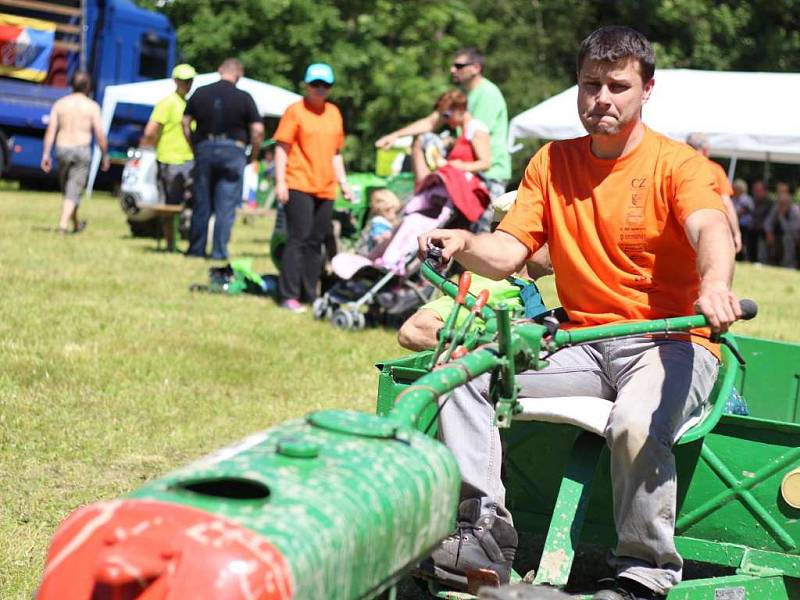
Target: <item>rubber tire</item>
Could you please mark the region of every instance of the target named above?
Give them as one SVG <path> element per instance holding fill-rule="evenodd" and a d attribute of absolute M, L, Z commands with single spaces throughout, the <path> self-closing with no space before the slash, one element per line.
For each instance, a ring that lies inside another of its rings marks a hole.
<path fill-rule="evenodd" d="M 4 132 L 0 130 L 0 178 L 4 174 L 8 166 L 9 161 L 8 158 L 8 140 Z"/>
<path fill-rule="evenodd" d="M 320 320 L 330 316 L 331 312 L 328 299 L 326 296 L 323 296 L 316 298 L 312 305 L 312 311 L 314 318 Z"/>
<path fill-rule="evenodd" d="M 351 314 L 353 320 L 353 324 L 352 328 L 355 330 L 363 330 L 366 326 L 366 319 L 364 313 L 353 311 Z"/>
<path fill-rule="evenodd" d="M 352 329 L 354 324 L 351 313 L 340 308 L 334 311 L 331 317 L 331 320 L 334 326 L 341 329 L 348 330 Z"/>

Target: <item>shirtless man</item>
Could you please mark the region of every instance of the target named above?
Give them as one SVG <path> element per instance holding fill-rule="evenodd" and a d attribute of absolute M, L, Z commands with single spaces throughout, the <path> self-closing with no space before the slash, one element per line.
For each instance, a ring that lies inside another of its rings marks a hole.
<path fill-rule="evenodd" d="M 86 187 L 91 159 L 91 143 L 93 134 L 102 153 L 102 170 L 107 171 L 109 167 L 106 137 L 102 128 L 100 106 L 88 96 L 91 88 L 91 77 L 84 71 L 76 71 L 72 78 L 72 93 L 57 100 L 51 109 L 48 126 L 45 134 L 41 166 L 42 170 L 48 173 L 52 170 L 51 150 L 55 141 L 59 180 L 64 197 L 62 212 L 58 229 L 59 233 L 64 234 L 68 233 L 68 224 L 72 221 L 72 232 L 77 233 L 82 231 L 87 222 L 78 220 L 78 209 L 81 194 Z"/>

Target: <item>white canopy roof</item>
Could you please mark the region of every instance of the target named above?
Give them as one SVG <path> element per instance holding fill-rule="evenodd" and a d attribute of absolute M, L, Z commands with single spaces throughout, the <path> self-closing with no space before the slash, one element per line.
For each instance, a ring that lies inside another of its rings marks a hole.
<path fill-rule="evenodd" d="M 105 88 L 102 109 L 102 118 L 104 130 L 109 131 L 117 103 L 129 103 L 153 106 L 175 89 L 174 81 L 170 78 L 109 86 Z M 274 117 L 282 115 L 288 105 L 301 99 L 300 95 L 279 87 L 244 77 L 237 82 L 237 87 L 251 94 L 261 115 Z M 217 72 L 198 74 L 194 79 L 193 88 L 189 95 L 197 88 L 218 81 L 220 76 Z M 87 191 L 91 193 L 100 162 L 100 151 L 95 146 Z"/>
<path fill-rule="evenodd" d="M 643 121 L 654 130 L 683 141 L 691 132 L 702 132 L 708 135 L 712 155 L 742 159 L 789 163 L 800 163 L 800 119 L 797 107 L 797 95 L 800 88 L 800 73 L 728 72 L 675 69 L 662 69 L 655 72 L 655 87 L 643 110 Z M 512 147 L 522 138 L 566 139 L 586 135 L 577 114 L 577 85 L 512 118 L 510 123 L 509 142 Z"/>

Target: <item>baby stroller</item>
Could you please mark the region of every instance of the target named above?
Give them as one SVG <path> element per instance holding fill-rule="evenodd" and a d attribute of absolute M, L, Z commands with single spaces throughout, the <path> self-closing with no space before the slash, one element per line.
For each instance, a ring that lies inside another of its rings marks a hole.
<path fill-rule="evenodd" d="M 469 173 L 448 173 L 446 168 L 432 174 L 422 181 L 417 192 L 404 207 L 402 221 L 389 240 L 366 255 L 354 253 L 339 253 L 332 259 L 331 264 L 337 279 L 313 304 L 313 315 L 319 319 L 329 319 L 337 328 L 359 330 L 369 324 L 399 325 L 421 305 L 429 301 L 435 289 L 418 275 L 420 263 L 417 258 L 418 236 L 436 228 L 464 228 L 479 218 L 488 204 L 489 196 L 480 178 Z"/>

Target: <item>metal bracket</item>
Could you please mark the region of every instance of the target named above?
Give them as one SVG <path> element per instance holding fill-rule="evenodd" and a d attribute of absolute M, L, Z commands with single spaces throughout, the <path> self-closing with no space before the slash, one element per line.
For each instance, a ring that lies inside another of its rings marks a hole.
<path fill-rule="evenodd" d="M 501 303 L 495 311 L 497 320 L 498 332 L 498 344 L 503 363 L 500 369 L 501 375 L 499 386 L 498 400 L 496 404 L 495 415 L 495 423 L 498 428 L 510 428 L 512 418 L 517 408 L 517 387 L 515 381 L 515 366 L 514 345 L 512 340 L 510 314 L 509 308 L 505 303 Z"/>
<path fill-rule="evenodd" d="M 736 570 L 736 574 L 741 574 L 750 575 L 758 577 L 765 577 L 782 576 L 785 574 L 782 570 L 770 567 L 760 565 L 752 561 L 752 555 L 750 549 L 746 549 L 743 555 L 739 566 Z"/>

